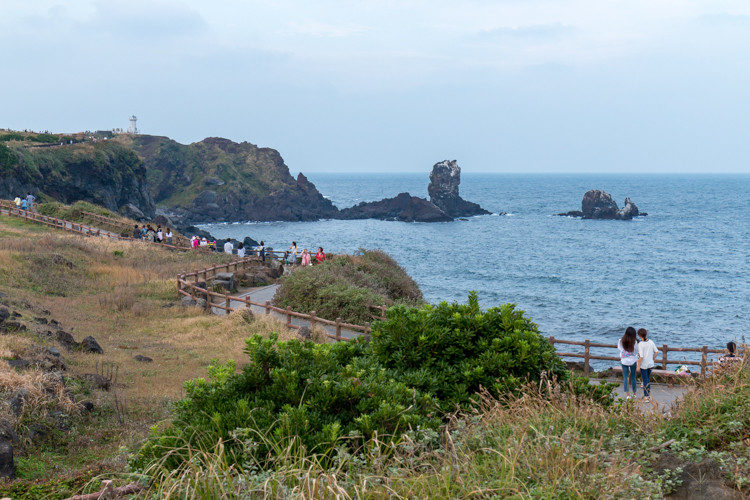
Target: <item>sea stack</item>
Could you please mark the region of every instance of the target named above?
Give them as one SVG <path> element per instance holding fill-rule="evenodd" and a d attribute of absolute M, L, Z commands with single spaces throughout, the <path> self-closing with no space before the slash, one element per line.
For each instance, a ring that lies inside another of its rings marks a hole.
<path fill-rule="evenodd" d="M 445 160 L 434 165 L 430 174 L 430 182 L 428 186 L 428 192 L 431 202 L 452 218 L 488 214 L 490 213 L 477 204 L 462 199 L 459 194 L 460 174 L 461 170 L 456 160 L 451 161 Z"/>
<path fill-rule="evenodd" d="M 599 190 L 591 190 L 586 192 L 582 200 L 581 211 L 573 211 L 557 214 L 563 216 L 581 217 L 585 219 L 631 220 L 635 217 L 648 215 L 645 213 L 641 213 L 636 205 L 628 198 L 626 198 L 624 207 L 620 209 L 609 193 Z"/>

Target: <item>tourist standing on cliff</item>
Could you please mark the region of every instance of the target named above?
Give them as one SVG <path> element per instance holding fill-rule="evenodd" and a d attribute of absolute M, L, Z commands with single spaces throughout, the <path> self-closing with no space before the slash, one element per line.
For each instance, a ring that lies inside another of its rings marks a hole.
<path fill-rule="evenodd" d="M 321 263 L 325 261 L 326 261 L 326 256 L 324 252 L 323 251 L 322 247 L 319 247 L 315 258 L 317 263 Z"/>
<path fill-rule="evenodd" d="M 620 354 L 624 384 L 624 390 L 626 398 L 635 397 L 636 393 L 636 364 L 638 360 L 638 351 L 636 345 L 636 330 L 632 327 L 628 327 L 623 336 L 618 342 L 618 347 Z M 629 393 L 629 387 L 632 392 L 632 397 Z"/>
<path fill-rule="evenodd" d="M 160 226 L 158 226 L 157 229 L 156 234 L 156 238 L 159 243 L 162 243 L 164 238 L 163 233 L 163 232 Z"/>
<path fill-rule="evenodd" d="M 302 267 L 312 265 L 311 258 L 311 256 L 307 249 L 303 249 L 301 256 L 301 263 Z"/>
<path fill-rule="evenodd" d="M 293 241 L 291 246 L 290 247 L 290 251 L 288 256 L 288 260 L 290 264 L 296 265 L 297 261 L 297 245 L 295 241 Z"/>
<path fill-rule="evenodd" d="M 133 238 L 136 239 L 140 239 L 142 236 L 142 234 L 138 224 L 135 224 L 134 227 L 133 234 Z"/>
<path fill-rule="evenodd" d="M 166 228 L 166 235 L 167 243 L 171 245 L 173 242 L 173 234 L 170 228 Z"/>
<path fill-rule="evenodd" d="M 23 210 L 27 210 L 27 201 L 25 198 L 21 200 L 21 209 Z"/>
<path fill-rule="evenodd" d="M 33 206 L 35 199 L 35 197 L 30 193 L 29 193 L 26 198 L 27 204 L 27 208 L 29 211 L 33 210 Z"/>
<path fill-rule="evenodd" d="M 245 256 L 245 250 L 244 245 L 241 241 L 239 244 L 238 242 L 237 252 L 237 256 L 240 258 L 244 258 Z"/>
<path fill-rule="evenodd" d="M 655 364 L 656 357 L 659 351 L 654 342 L 647 338 L 648 333 L 646 329 L 640 328 L 637 332 L 641 340 L 637 346 L 639 358 L 637 362 L 636 372 L 640 372 L 642 380 L 644 393 L 644 398 L 650 401 L 650 378 L 651 372 Z"/>
<path fill-rule="evenodd" d="M 233 244 L 230 239 L 227 239 L 223 247 L 224 249 L 224 253 L 229 254 L 231 255 L 233 252 L 233 248 L 234 250 Z"/>

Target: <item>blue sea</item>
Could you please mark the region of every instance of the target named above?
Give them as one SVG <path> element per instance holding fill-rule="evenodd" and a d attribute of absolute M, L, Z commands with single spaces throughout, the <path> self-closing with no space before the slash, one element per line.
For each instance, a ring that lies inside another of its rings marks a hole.
<path fill-rule="evenodd" d="M 393 256 L 418 283 L 428 301 L 465 301 L 470 291 L 477 291 L 485 307 L 511 302 L 527 312 L 545 335 L 566 339 L 614 343 L 627 326 L 645 327 L 657 345 L 722 347 L 729 340 L 741 341 L 748 332 L 748 306 L 750 302 L 750 175 L 532 175 L 462 174 L 461 196 L 495 213 L 447 223 L 405 223 L 373 220 L 212 224 L 203 226 L 218 238 L 250 236 L 276 249 L 287 249 L 294 239 L 302 247 L 314 249 L 320 246 L 331 252 L 353 252 L 360 248 L 381 248 Z M 428 174 L 315 174 L 308 177 L 339 208 L 396 195 L 404 191 L 427 198 Z M 649 216 L 630 221 L 596 221 L 554 216 L 560 212 L 579 209 L 582 195 L 589 189 L 605 189 L 621 207 L 627 195 Z"/>

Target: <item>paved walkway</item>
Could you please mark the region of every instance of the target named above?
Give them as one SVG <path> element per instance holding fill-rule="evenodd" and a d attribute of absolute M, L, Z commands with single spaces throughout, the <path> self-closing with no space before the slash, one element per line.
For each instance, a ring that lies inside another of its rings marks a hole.
<path fill-rule="evenodd" d="M 651 382 L 651 394 L 652 404 L 643 400 L 643 392 L 642 385 L 638 385 L 636 404 L 642 411 L 655 411 L 659 412 L 666 411 L 681 399 L 684 394 L 691 390 L 691 386 L 684 384 L 676 384 L 672 386 L 664 383 L 657 383 Z M 610 382 L 619 383 L 619 387 L 615 389 L 614 393 L 620 400 L 624 399 L 622 379 L 591 379 L 591 383 L 598 384 L 603 381 Z"/>
<path fill-rule="evenodd" d="M 240 298 L 248 298 L 254 302 L 263 304 L 267 301 L 271 302 L 276 292 L 280 285 L 274 284 L 268 286 L 253 288 L 234 294 Z M 351 339 L 356 338 L 362 335 L 362 332 L 341 328 L 341 337 Z M 292 316 L 291 323 L 296 326 L 303 326 L 310 327 L 310 320 L 299 318 Z M 336 335 L 336 329 L 334 326 L 316 323 L 316 328 L 321 328 L 331 335 Z M 256 314 L 265 314 L 265 308 L 259 306 L 251 305 L 250 310 Z M 286 315 L 275 311 L 270 311 L 270 315 L 286 322 Z M 230 307 L 237 308 L 244 308 L 246 303 L 238 301 L 230 301 Z M 212 307 L 213 314 L 222 315 L 226 314 L 226 310 L 219 307 Z"/>

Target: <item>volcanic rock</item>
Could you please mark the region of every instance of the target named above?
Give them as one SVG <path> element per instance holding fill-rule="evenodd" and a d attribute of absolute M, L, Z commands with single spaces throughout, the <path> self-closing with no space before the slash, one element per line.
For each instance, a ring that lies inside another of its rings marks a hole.
<path fill-rule="evenodd" d="M 645 213 L 641 213 L 636 205 L 628 198 L 626 198 L 624 207 L 620 210 L 617 204 L 612 198 L 610 194 L 600 190 L 591 190 L 586 192 L 582 200 L 582 206 L 581 211 L 573 211 L 557 214 L 562 216 L 579 217 L 586 219 L 630 220 L 634 217 L 648 215 Z"/>
<path fill-rule="evenodd" d="M 457 164 L 456 160 L 451 161 L 445 160 L 434 165 L 430 175 L 430 182 L 428 186 L 428 192 L 430 196 L 430 201 L 438 207 L 450 217 L 465 217 L 477 215 L 482 215 L 491 213 L 474 203 L 462 199 L 459 195 L 460 173 L 461 169 Z"/>
<path fill-rule="evenodd" d="M 99 354 L 103 354 L 103 350 L 96 340 L 91 336 L 86 336 L 81 342 L 80 346 L 83 351 Z"/>
<path fill-rule="evenodd" d="M 338 219 L 365 219 L 369 218 L 385 220 L 394 220 L 408 222 L 444 222 L 454 220 L 450 216 L 433 203 L 423 198 L 416 197 L 404 192 L 393 198 L 388 198 L 375 202 L 363 202 L 353 207 L 344 209 L 339 212 Z"/>
<path fill-rule="evenodd" d="M 132 203 L 128 203 L 119 208 L 119 213 L 125 217 L 139 221 L 145 221 L 147 218 L 141 210 Z"/>

